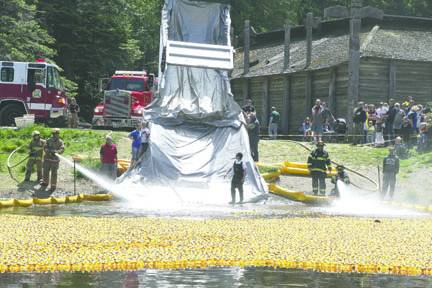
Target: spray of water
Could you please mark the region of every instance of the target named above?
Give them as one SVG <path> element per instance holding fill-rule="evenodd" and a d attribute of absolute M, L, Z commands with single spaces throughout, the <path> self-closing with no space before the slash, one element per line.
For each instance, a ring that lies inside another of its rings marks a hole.
<path fill-rule="evenodd" d="M 75 162 L 76 169 L 107 191 L 111 192 L 118 198 L 124 200 L 131 209 L 146 209 L 165 211 L 169 211 L 173 209 L 181 209 L 185 205 L 193 205 L 200 206 L 205 199 L 206 203 L 225 204 L 228 202 L 227 197 L 229 189 L 228 184 L 223 187 L 214 187 L 203 193 L 203 189 L 192 191 L 194 190 L 178 187 L 147 185 L 143 183 L 138 175 L 120 183 L 117 183 L 112 180 L 102 176 L 81 166 Z M 73 167 L 74 163 L 70 160 L 58 154 L 55 154 L 61 159 Z M 186 189 L 187 191 L 182 191 Z"/>
<path fill-rule="evenodd" d="M 113 191 L 117 188 L 115 183 L 111 180 L 105 177 L 103 177 L 81 166 L 77 163 L 75 163 L 75 165 L 76 169 L 104 189 L 108 191 Z M 56 153 L 56 155 L 71 166 L 73 167 L 74 163 L 70 160 Z"/>
<path fill-rule="evenodd" d="M 337 181 L 337 185 L 340 195 L 340 199 L 336 200 L 332 206 L 324 209 L 327 213 L 342 215 L 365 216 L 374 217 L 378 216 L 383 217 L 413 217 L 422 215 L 421 213 L 406 209 L 397 208 L 381 202 L 379 198 L 379 193 L 367 194 L 362 193 L 362 191 L 356 191 L 354 187 L 347 185 L 341 181 Z"/>

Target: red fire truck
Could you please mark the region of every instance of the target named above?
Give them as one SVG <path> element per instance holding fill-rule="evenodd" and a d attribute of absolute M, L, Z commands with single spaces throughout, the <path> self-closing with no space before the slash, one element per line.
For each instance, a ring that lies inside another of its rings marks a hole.
<path fill-rule="evenodd" d="M 34 114 L 37 122 L 45 122 L 49 124 L 55 123 L 62 124 L 68 119 L 69 115 L 67 96 L 63 88 L 59 72 L 59 68 L 55 65 L 47 63 L 39 59 L 36 63 L 28 62 L 22 62 L 0 61 L 0 124 L 4 126 L 10 126 L 15 124 L 15 118 L 23 116 L 25 114 Z"/>
<path fill-rule="evenodd" d="M 154 74 L 149 74 L 145 71 L 116 71 L 114 75 L 110 78 L 100 79 L 100 91 L 102 92 L 102 86 L 105 80 L 109 80 L 109 90 L 104 91 L 104 96 L 103 103 L 97 106 L 94 110 L 93 127 L 133 127 L 138 123 L 142 121 L 144 108 L 151 103 L 154 94 L 153 87 L 155 82 L 155 78 Z"/>

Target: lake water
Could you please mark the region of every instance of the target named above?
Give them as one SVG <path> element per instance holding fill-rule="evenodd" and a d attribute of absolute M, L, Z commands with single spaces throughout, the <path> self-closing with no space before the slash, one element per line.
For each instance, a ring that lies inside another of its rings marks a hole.
<path fill-rule="evenodd" d="M 26 273 L 16 274 L 10 273 L 0 274 L 0 287 L 14 288 L 19 287 L 131 287 L 390 287 L 432 287 L 432 277 L 417 277 L 396 275 L 344 273 L 339 274 L 293 269 L 253 268 L 218 268 L 175 270 L 158 270 L 150 269 L 139 271 L 127 272 L 55 273 Z M 356 205 L 344 198 L 328 207 L 310 206 L 294 202 L 272 195 L 265 203 L 237 205 L 204 205 L 199 203 L 191 204 L 168 203 L 162 199 L 159 203 L 146 203 L 145 199 L 135 199 L 134 203 L 123 201 L 99 202 L 85 202 L 78 204 L 35 206 L 27 208 L 9 208 L 0 210 L 2 214 L 73 217 L 77 216 L 86 217 L 146 217 L 187 219 L 232 218 L 274 218 L 297 217 L 314 217 L 317 213 L 330 216 L 336 215 L 381 218 L 387 217 L 404 218 L 426 218 L 432 215 L 404 209 L 400 209 L 387 205 L 382 204 L 372 199 L 363 202 L 355 199 Z"/>

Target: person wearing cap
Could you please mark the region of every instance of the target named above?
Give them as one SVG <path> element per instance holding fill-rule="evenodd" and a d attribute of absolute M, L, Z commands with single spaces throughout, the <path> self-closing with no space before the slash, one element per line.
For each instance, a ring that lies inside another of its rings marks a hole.
<path fill-rule="evenodd" d="M 395 154 L 395 149 L 392 145 L 390 148 L 389 146 L 389 154 L 384 158 L 383 163 L 383 186 L 381 192 L 381 200 L 383 200 L 387 194 L 388 186 L 390 186 L 390 199 L 392 199 L 394 194 L 395 187 L 396 181 L 396 175 L 398 174 L 399 170 L 399 159 Z"/>
<path fill-rule="evenodd" d="M 32 141 L 28 144 L 29 160 L 27 161 L 26 168 L 25 180 L 23 181 L 30 181 L 30 179 L 33 169 L 34 165 L 36 165 L 37 169 L 37 182 L 41 181 L 42 177 L 42 159 L 45 142 L 45 141 L 40 138 L 40 132 L 35 130 L 34 132 L 33 130 L 33 137 Z"/>
<path fill-rule="evenodd" d="M 63 141 L 59 138 L 60 130 L 59 128 L 54 128 L 52 131 L 52 137 L 47 140 L 44 146 L 45 156 L 44 154 L 43 171 L 43 177 L 41 185 L 44 186 L 48 186 L 50 179 L 50 170 L 51 172 L 51 184 L 50 191 L 54 191 L 57 186 L 57 172 L 59 168 L 59 164 L 60 160 L 57 154 L 63 154 L 64 150 L 64 145 Z"/>
<path fill-rule="evenodd" d="M 234 173 L 233 176 L 231 183 L 231 193 L 232 201 L 228 203 L 230 204 L 235 204 L 235 196 L 236 192 L 235 189 L 238 189 L 240 199 L 239 204 L 243 204 L 243 184 L 247 173 L 247 169 L 246 164 L 242 161 L 243 156 L 244 155 L 240 152 L 236 154 L 236 159 L 233 164 L 227 171 L 224 176 L 224 179 L 232 169 Z"/>
<path fill-rule="evenodd" d="M 314 195 L 318 195 L 318 186 L 319 190 L 321 196 L 324 196 L 326 192 L 326 185 L 325 181 L 326 175 L 326 165 L 329 172 L 331 171 L 331 162 L 328 153 L 324 149 L 324 141 L 318 141 L 317 145 L 317 149 L 313 150 L 309 156 L 307 163 L 312 179 L 312 190 Z"/>
<path fill-rule="evenodd" d="M 333 175 L 331 181 L 335 186 L 332 190 L 331 192 L 331 196 L 341 197 L 338 189 L 338 181 L 340 181 L 348 185 L 350 184 L 350 180 L 348 175 L 345 173 L 344 168 L 346 168 L 342 165 L 337 165 L 336 170 L 337 168 L 337 174 Z"/>
<path fill-rule="evenodd" d="M 112 137 L 107 135 L 106 139 L 106 143 L 102 145 L 100 151 L 101 169 L 105 175 L 113 180 L 117 178 L 117 169 L 118 165 L 117 150 L 116 145 L 112 143 Z"/>

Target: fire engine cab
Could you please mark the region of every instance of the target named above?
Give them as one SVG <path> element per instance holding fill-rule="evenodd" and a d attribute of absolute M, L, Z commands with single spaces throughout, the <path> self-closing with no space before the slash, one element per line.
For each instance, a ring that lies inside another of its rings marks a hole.
<path fill-rule="evenodd" d="M 15 118 L 23 116 L 23 114 L 34 114 L 37 121 L 50 123 L 66 121 L 69 116 L 67 97 L 63 87 L 59 72 L 59 68 L 55 65 L 47 63 L 39 59 L 36 63 L 28 62 L 22 62 L 0 61 L 0 124 L 4 126 L 10 126 L 15 124 Z"/>
<path fill-rule="evenodd" d="M 142 121 L 144 109 L 147 105 L 151 103 L 154 94 L 153 87 L 155 82 L 155 78 L 154 74 L 149 74 L 145 71 L 116 71 L 114 75 L 110 78 L 100 79 L 99 87 L 102 93 L 103 82 L 109 80 L 109 90 L 104 91 L 104 96 L 103 103 L 94 108 L 93 127 L 133 127 L 138 123 Z"/>

